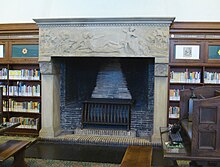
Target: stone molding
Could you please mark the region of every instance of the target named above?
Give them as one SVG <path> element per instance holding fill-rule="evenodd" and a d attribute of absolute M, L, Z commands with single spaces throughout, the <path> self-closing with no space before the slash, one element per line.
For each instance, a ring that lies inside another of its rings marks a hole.
<path fill-rule="evenodd" d="M 62 18 L 42 19 L 34 19 L 34 20 L 40 28 L 47 27 L 56 27 L 60 26 L 65 27 L 69 26 L 82 27 L 101 26 L 132 26 L 137 25 L 135 26 L 142 25 L 146 25 L 146 24 L 150 25 L 168 26 L 173 22 L 175 18 L 171 17 L 141 17 L 123 18 L 117 17 L 119 18 Z"/>

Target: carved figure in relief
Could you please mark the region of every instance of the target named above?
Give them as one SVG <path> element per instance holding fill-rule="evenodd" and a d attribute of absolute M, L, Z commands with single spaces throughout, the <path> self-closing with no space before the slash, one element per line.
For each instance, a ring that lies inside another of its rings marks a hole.
<path fill-rule="evenodd" d="M 125 30 L 122 31 L 126 34 L 125 39 L 122 43 L 124 44 L 124 51 L 129 54 L 136 55 L 150 55 L 150 46 L 148 40 L 145 35 L 145 37 L 138 36 L 136 32 L 135 34 L 136 29 L 129 27 L 129 29 L 127 31 Z"/>
<path fill-rule="evenodd" d="M 156 30 L 153 32 L 154 36 L 154 41 L 155 47 L 162 48 L 164 48 L 167 42 L 166 41 L 166 37 L 163 33 L 162 31 Z"/>
<path fill-rule="evenodd" d="M 83 37 L 83 40 L 80 42 L 79 43 L 77 47 L 74 49 L 79 50 L 86 52 L 95 52 L 96 50 L 96 48 L 94 44 L 94 40 L 96 40 L 100 38 L 105 37 L 103 36 L 95 37 L 91 34 L 89 32 L 85 33 L 84 33 L 82 37 Z"/>
<path fill-rule="evenodd" d="M 92 34 L 88 32 L 87 32 L 82 35 L 83 40 L 80 41 L 76 43 L 72 43 L 74 44 L 70 47 L 72 48 L 77 52 L 94 53 L 116 53 L 120 51 L 118 50 L 122 48 L 122 47 L 119 43 L 112 41 L 107 41 L 106 43 L 105 39 L 101 40 L 98 39 L 106 37 L 103 35 L 99 36 L 95 36 Z M 100 41 L 95 41 L 98 40 Z M 99 45 L 96 44 L 98 43 Z"/>
<path fill-rule="evenodd" d="M 131 27 L 129 27 L 129 29 L 127 31 L 125 30 L 122 31 L 126 34 L 124 43 L 122 44 L 124 44 L 125 52 L 128 53 L 133 54 L 137 54 L 139 52 L 138 45 L 139 41 L 138 37 L 135 33 L 135 30 L 137 30 Z"/>
<path fill-rule="evenodd" d="M 99 54 L 103 53 L 112 54 L 118 54 L 139 55 L 152 56 L 152 54 L 159 56 L 165 55 L 167 51 L 167 44 L 168 46 L 167 35 L 163 30 L 159 29 L 152 29 L 151 27 L 146 29 L 130 27 L 124 28 L 119 31 L 115 31 L 111 33 L 105 33 L 105 31 L 80 31 L 76 32 L 56 31 L 44 31 L 41 36 L 42 36 L 42 43 L 41 50 L 44 51 L 44 54 L 51 54 L 51 52 L 58 54 L 56 55 L 69 53 L 82 54 Z M 54 48 L 52 51 L 50 48 Z"/>

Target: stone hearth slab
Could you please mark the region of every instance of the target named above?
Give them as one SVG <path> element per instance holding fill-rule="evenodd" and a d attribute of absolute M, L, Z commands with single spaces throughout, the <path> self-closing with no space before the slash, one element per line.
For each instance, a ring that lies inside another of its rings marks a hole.
<path fill-rule="evenodd" d="M 154 143 L 145 138 L 141 138 L 135 137 L 131 138 L 125 137 L 121 137 L 103 136 L 99 136 L 85 135 L 69 134 L 65 134 L 52 138 L 39 138 L 39 140 L 47 142 L 53 142 L 71 144 L 85 144 L 104 145 L 108 145 L 113 146 L 111 145 L 119 146 L 138 145 L 148 145 L 157 146 L 155 147 L 162 145 L 159 143 Z"/>
<path fill-rule="evenodd" d="M 77 128 L 76 130 L 75 128 L 74 134 L 85 135 L 100 136 L 108 136 L 123 137 L 136 137 L 136 132 L 134 131 L 119 130 L 105 129 L 92 129 L 90 128 L 86 129 L 88 128 L 83 129 Z"/>

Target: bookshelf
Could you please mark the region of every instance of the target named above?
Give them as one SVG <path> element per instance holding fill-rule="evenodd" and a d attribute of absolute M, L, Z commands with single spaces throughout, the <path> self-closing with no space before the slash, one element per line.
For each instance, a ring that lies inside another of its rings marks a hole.
<path fill-rule="evenodd" d="M 20 122 L 21 125 L 7 132 L 9 134 L 35 135 L 38 136 L 41 125 L 41 79 L 40 70 L 38 62 L 38 27 L 34 24 L 2 24 L 0 27 L 0 87 L 3 87 L 3 121 L 16 122 Z"/>
<path fill-rule="evenodd" d="M 174 22 L 170 30 L 170 48 L 169 71 L 169 78 L 168 101 L 168 124 L 170 124 L 178 122 L 180 117 L 180 91 L 186 89 L 194 88 L 208 85 L 212 85 L 220 86 L 220 23 L 218 23 L 208 22 L 210 23 L 200 22 L 195 23 L 191 22 Z"/>

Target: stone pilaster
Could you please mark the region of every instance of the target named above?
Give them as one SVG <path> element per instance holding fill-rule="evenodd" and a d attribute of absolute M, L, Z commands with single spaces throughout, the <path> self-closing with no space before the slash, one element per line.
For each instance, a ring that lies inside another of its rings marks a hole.
<path fill-rule="evenodd" d="M 56 136 L 61 133 L 60 124 L 60 77 L 59 66 L 52 62 L 53 61 L 46 62 L 48 61 L 41 61 L 40 64 L 41 75 L 42 83 L 42 110 L 41 108 L 42 114 L 42 127 L 40 131 L 40 137 L 45 138 L 51 138 Z"/>
<path fill-rule="evenodd" d="M 154 126 L 152 138 L 153 141 L 156 142 L 160 143 L 160 134 L 159 127 L 166 127 L 167 125 L 167 106 L 168 88 L 168 64 L 164 63 L 160 62 L 162 63 L 155 63 L 155 69 L 154 88 Z M 155 62 L 158 62 L 156 59 Z M 167 61 L 166 59 L 165 62 Z"/>

